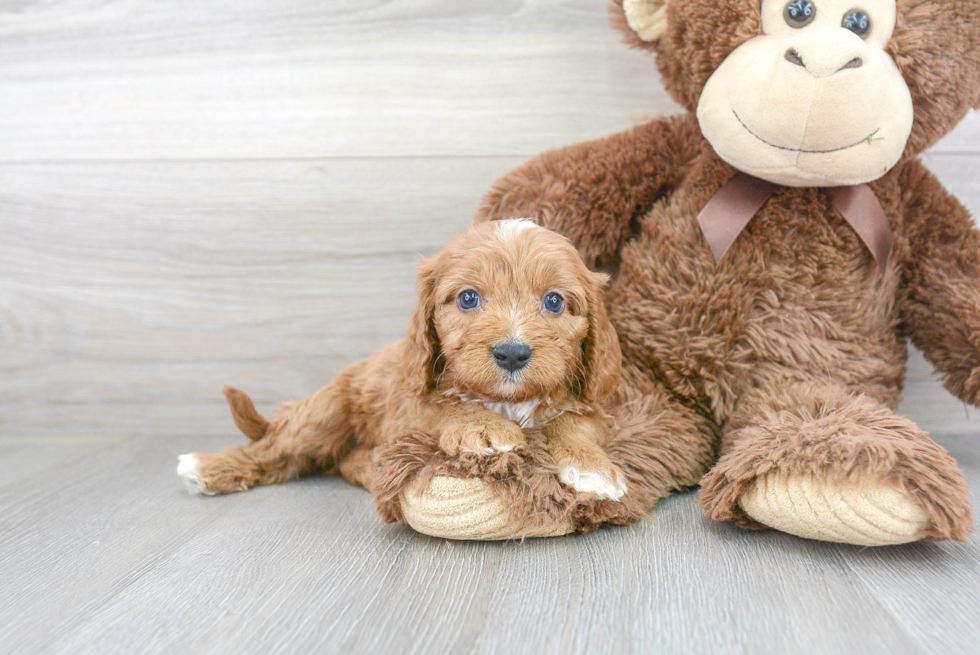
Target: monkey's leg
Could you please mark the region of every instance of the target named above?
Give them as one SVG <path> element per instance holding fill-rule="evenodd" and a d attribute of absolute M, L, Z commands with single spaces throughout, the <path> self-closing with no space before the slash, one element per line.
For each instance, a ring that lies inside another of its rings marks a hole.
<path fill-rule="evenodd" d="M 876 400 L 830 383 L 817 380 L 802 382 L 778 381 L 754 390 L 740 401 L 723 438 L 722 458 L 702 481 L 701 500 L 711 518 L 736 521 L 742 527 L 766 526 L 806 538 L 863 545 L 887 545 L 922 540 L 963 539 L 972 529 L 972 509 L 963 477 L 954 460 L 921 429 Z"/>

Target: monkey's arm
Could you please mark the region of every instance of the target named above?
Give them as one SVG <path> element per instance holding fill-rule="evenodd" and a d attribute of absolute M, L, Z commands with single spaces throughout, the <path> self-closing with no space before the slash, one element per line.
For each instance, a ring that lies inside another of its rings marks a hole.
<path fill-rule="evenodd" d="M 619 250 L 631 236 L 631 221 L 644 215 L 658 199 L 677 186 L 691 161 L 699 154 L 702 140 L 696 120 L 691 114 L 657 119 L 615 135 L 546 152 L 529 161 L 497 181 L 482 201 L 476 216 L 477 222 L 518 217 L 535 218 L 539 224 L 563 234 L 572 241 L 590 267 L 617 262 Z"/>
<path fill-rule="evenodd" d="M 902 182 L 905 193 L 905 221 L 910 253 L 906 264 L 906 293 L 904 299 L 904 315 L 913 342 L 942 375 L 945 387 L 964 402 L 980 407 L 980 234 L 969 213 L 922 164 L 916 161 L 907 166 Z"/>

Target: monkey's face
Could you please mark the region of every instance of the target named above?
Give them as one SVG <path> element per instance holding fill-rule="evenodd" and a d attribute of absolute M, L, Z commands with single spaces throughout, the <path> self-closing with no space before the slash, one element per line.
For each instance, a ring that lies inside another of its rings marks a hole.
<path fill-rule="evenodd" d="M 896 23 L 896 0 L 762 0 L 762 33 L 738 46 L 707 80 L 696 110 L 703 133 L 720 157 L 738 169 L 778 184 L 794 186 L 833 186 L 865 183 L 882 176 L 900 160 L 913 125 L 913 106 L 910 91 L 891 56 L 885 50 Z"/>

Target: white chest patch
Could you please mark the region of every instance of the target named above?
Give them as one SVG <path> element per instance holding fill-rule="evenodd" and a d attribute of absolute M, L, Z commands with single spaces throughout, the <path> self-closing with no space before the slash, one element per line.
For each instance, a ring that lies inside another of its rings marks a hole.
<path fill-rule="evenodd" d="M 547 422 L 547 421 L 538 422 L 533 415 L 541 403 L 541 399 L 533 399 L 520 402 L 493 401 L 481 400 L 453 390 L 447 390 L 442 395 L 451 398 L 456 398 L 465 402 L 479 402 L 487 409 L 496 413 L 509 420 L 513 421 L 523 428 L 532 428 Z"/>
<path fill-rule="evenodd" d="M 482 404 L 489 410 L 497 413 L 509 420 L 516 422 L 523 428 L 531 428 L 537 426 L 538 424 L 534 417 L 534 413 L 540 404 L 540 400 L 535 399 L 522 402 L 496 402 L 482 401 Z"/>

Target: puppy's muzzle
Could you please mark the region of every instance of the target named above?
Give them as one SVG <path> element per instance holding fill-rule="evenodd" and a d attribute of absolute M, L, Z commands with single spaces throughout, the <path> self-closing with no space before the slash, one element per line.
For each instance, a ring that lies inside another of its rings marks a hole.
<path fill-rule="evenodd" d="M 532 351 L 527 343 L 515 341 L 507 341 L 496 346 L 491 350 L 495 363 L 501 368 L 512 373 L 524 368 L 530 360 L 532 356 Z"/>

